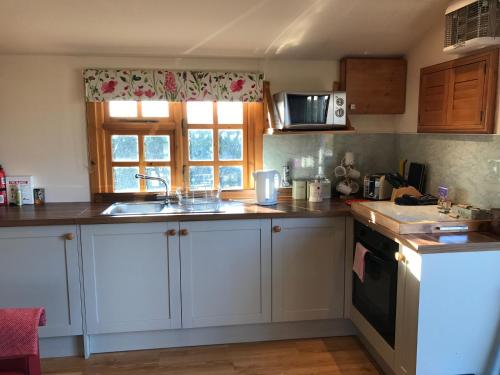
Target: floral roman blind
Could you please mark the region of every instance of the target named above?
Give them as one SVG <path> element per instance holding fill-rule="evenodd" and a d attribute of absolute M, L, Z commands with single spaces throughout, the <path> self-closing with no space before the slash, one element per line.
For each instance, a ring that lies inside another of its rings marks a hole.
<path fill-rule="evenodd" d="M 85 85 L 86 102 L 98 102 L 114 100 L 157 100 L 180 101 L 232 101 L 255 102 L 262 101 L 263 74 L 256 72 L 215 72 L 193 71 L 147 70 L 107 69 L 86 69 L 83 73 Z"/>

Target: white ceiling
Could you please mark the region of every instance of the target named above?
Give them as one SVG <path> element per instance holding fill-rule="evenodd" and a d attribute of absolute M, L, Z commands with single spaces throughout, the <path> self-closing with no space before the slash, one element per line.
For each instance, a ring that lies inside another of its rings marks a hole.
<path fill-rule="evenodd" d="M 366 54 L 404 54 L 443 14 L 448 0 L 80 0 L 0 0 L 0 54 L 28 54 L 114 55 L 273 58 L 322 59 L 336 59 L 345 55 Z"/>

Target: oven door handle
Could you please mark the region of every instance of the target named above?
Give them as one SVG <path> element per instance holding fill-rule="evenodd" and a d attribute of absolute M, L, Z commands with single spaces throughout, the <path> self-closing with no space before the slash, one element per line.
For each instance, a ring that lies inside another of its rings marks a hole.
<path fill-rule="evenodd" d="M 368 251 L 365 256 L 369 256 L 370 257 L 374 260 L 379 263 L 385 263 L 383 264 L 392 263 L 395 261 L 391 260 L 384 259 L 376 255 L 371 251 Z"/>

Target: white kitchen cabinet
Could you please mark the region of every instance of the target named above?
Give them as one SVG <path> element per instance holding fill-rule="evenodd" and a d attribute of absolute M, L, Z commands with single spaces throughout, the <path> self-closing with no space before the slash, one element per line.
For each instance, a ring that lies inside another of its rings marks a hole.
<path fill-rule="evenodd" d="M 421 258 L 415 251 L 400 249 L 398 265 L 398 280 L 396 310 L 396 338 L 394 356 L 394 369 L 397 375 L 410 375 L 416 373 L 417 333 L 418 329 L 419 289 L 419 281 L 416 275 L 420 275 L 421 263 Z"/>
<path fill-rule="evenodd" d="M 343 318 L 344 298 L 345 218 L 291 218 L 289 219 L 273 219 L 272 224 L 273 231 L 272 238 L 272 256 L 273 312 L 272 320 L 275 322 Z"/>
<path fill-rule="evenodd" d="M 80 281 L 77 230 L 77 226 L 62 226 L 0 228 L 0 307 L 44 307 L 47 315 L 47 325 L 39 329 L 40 338 L 76 335 L 82 334 L 82 324 L 80 290 Z"/>
<path fill-rule="evenodd" d="M 184 328 L 260 323 L 269 322 L 271 318 L 271 220 L 232 220 L 228 221 L 184 222 L 180 224 L 181 281 L 182 291 L 182 320 Z"/>
<path fill-rule="evenodd" d="M 178 237 L 176 233 L 178 229 L 178 223 L 146 223 L 142 224 L 121 224 L 81 225 L 85 304 L 87 330 L 89 334 L 172 329 L 181 327 L 180 292 L 180 271 Z"/>

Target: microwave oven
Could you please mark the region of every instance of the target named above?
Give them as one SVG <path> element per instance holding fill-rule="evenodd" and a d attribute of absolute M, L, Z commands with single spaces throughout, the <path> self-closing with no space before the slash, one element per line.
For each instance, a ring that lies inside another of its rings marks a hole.
<path fill-rule="evenodd" d="M 346 93 L 341 90 L 336 92 L 279 92 L 273 96 L 276 107 L 276 121 L 281 129 L 294 130 L 305 130 L 342 128 L 346 126 Z"/>

